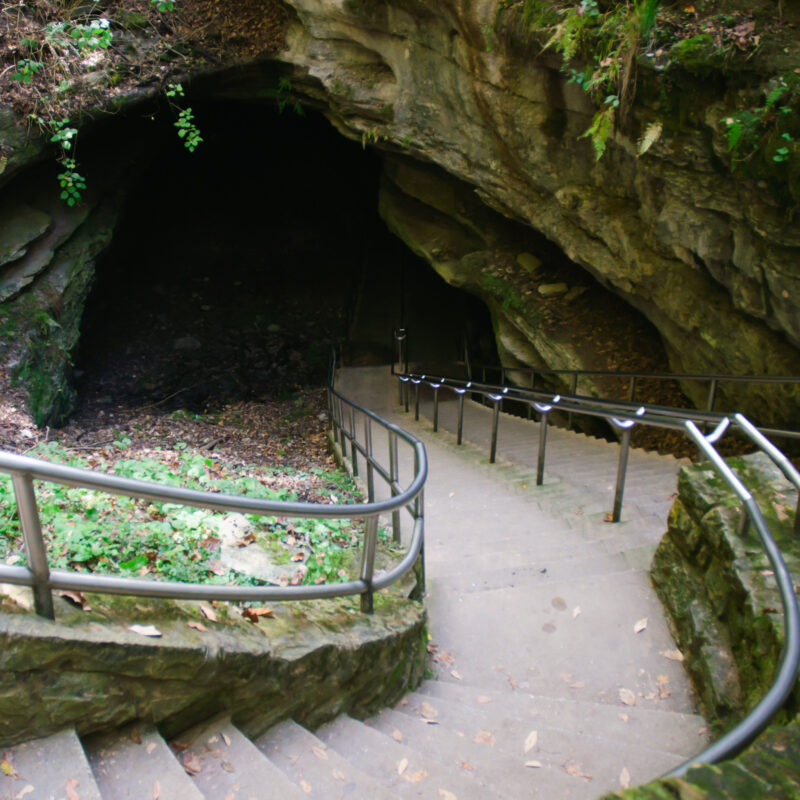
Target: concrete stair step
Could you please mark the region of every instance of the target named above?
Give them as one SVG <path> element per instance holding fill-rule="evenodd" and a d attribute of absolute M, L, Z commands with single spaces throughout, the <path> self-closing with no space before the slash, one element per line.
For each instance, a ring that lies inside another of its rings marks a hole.
<path fill-rule="evenodd" d="M 193 782 L 207 800 L 221 800 L 226 797 L 232 800 L 282 800 L 286 798 L 298 800 L 306 795 L 243 734 L 224 716 L 219 716 L 183 733 L 173 744 L 180 752 L 181 761 L 187 771 L 191 772 Z"/>
<path fill-rule="evenodd" d="M 485 569 L 477 573 L 469 571 L 454 571 L 430 577 L 430 582 L 434 585 L 463 593 L 482 592 L 493 590 L 513 589 L 525 584 L 542 585 L 561 580 L 575 580 L 581 578 L 613 575 L 646 568 L 647 558 L 643 567 L 639 559 L 633 566 L 624 553 L 598 554 L 587 557 L 576 550 L 570 555 L 564 554 L 550 558 L 539 558 L 535 561 L 521 562 L 513 566 Z M 655 549 L 653 544 L 649 549 L 650 556 Z"/>
<path fill-rule="evenodd" d="M 108 734 L 93 735 L 84 739 L 83 743 L 103 800 L 141 800 L 159 797 L 165 800 L 172 798 L 183 800 L 203 800 L 203 795 L 196 787 L 155 727 L 147 723 L 135 723 Z"/>
<path fill-rule="evenodd" d="M 524 768 L 524 762 L 530 759 L 538 760 L 543 766 L 573 777 L 577 774 L 591 775 L 595 796 L 604 791 L 619 788 L 618 778 L 623 769 L 627 769 L 634 782 L 643 783 L 671 769 L 693 753 L 675 754 L 658 747 L 644 747 L 635 741 L 617 739 L 607 731 L 586 732 L 581 722 L 571 727 L 568 720 L 530 716 L 522 712 L 511 716 L 480 714 L 462 708 L 458 702 L 413 693 L 407 697 L 408 703 L 398 705 L 391 717 L 393 724 L 402 731 L 414 731 L 421 727 L 432 727 L 425 722 L 432 719 L 439 727 L 453 731 L 468 741 L 489 741 L 491 745 L 489 756 L 511 768 L 510 757 Z M 526 742 L 536 741 L 525 754 Z M 404 724 L 401 719 L 404 715 L 411 721 Z"/>
<path fill-rule="evenodd" d="M 387 709 L 365 723 L 388 736 L 430 756 L 451 769 L 467 771 L 487 786 L 501 786 L 504 792 L 515 797 L 569 798 L 594 797 L 597 791 L 586 786 L 584 781 L 569 775 L 557 766 L 545 763 L 540 754 L 533 752 L 525 753 L 522 746 L 513 751 L 498 749 L 492 732 L 480 726 L 448 725 L 435 720 Z"/>
<path fill-rule="evenodd" d="M 514 795 L 508 795 L 496 786 L 489 787 L 474 778 L 466 768 L 450 769 L 427 754 L 423 754 L 360 722 L 346 716 L 342 716 L 318 730 L 315 735 L 346 758 L 360 765 L 383 785 L 402 798 L 447 798 L 449 793 L 461 800 L 476 800 L 489 797 L 511 799 Z"/>
<path fill-rule="evenodd" d="M 29 741 L 3 750 L 4 769 L 0 774 L 0 798 L 27 798 L 31 800 L 47 800 L 67 797 L 69 790 L 80 796 L 81 800 L 101 800 L 101 795 L 77 734 L 72 730 L 65 730 L 44 738 Z"/>
<path fill-rule="evenodd" d="M 640 532 L 633 530 L 613 536 L 588 541 L 575 531 L 569 529 L 556 532 L 549 538 L 542 534 L 531 533 L 526 537 L 516 537 L 512 540 L 472 541 L 461 542 L 457 556 L 450 547 L 428 547 L 426 551 L 426 562 L 438 578 L 453 575 L 466 575 L 481 576 L 488 571 L 511 570 L 547 561 L 571 560 L 577 557 L 598 557 L 623 554 L 630 550 L 645 546 L 655 546 L 660 537 L 647 537 Z"/>
<path fill-rule="evenodd" d="M 546 725 L 597 737 L 604 737 L 616 742 L 627 742 L 685 757 L 700 751 L 710 740 L 707 722 L 698 714 L 653 710 L 636 706 L 585 701 L 563 696 L 550 696 L 518 691 L 492 691 L 462 683 L 427 680 L 398 704 L 397 709 L 407 713 L 421 713 L 421 703 L 424 699 L 445 701 L 450 705 L 455 704 L 463 715 L 469 714 L 489 727 L 505 727 L 509 720 L 524 719 Z M 686 741 L 696 741 L 698 747 L 692 752 L 687 752 Z"/>
<path fill-rule="evenodd" d="M 397 797 L 373 778 L 303 727 L 289 719 L 274 726 L 254 742 L 258 748 L 279 768 L 310 797 L 322 800 L 359 800 L 364 797 L 376 800 L 392 800 Z"/>
<path fill-rule="evenodd" d="M 661 655 L 674 649 L 660 603 L 651 590 L 646 570 L 558 579 L 548 577 L 549 569 L 540 580 L 523 581 L 512 587 L 467 592 L 453 582 L 430 577 L 428 603 L 432 638 L 437 647 L 454 655 L 454 666 L 444 665 L 439 676 L 447 681 L 451 669 L 456 669 L 463 682 L 495 690 L 512 688 L 549 695 L 565 694 L 583 700 L 620 703 L 619 689 L 634 691 L 638 705 L 646 708 L 667 706 L 678 712 L 694 711 L 694 699 L 681 664 Z M 658 698 L 656 681 L 660 674 L 668 680 L 670 695 L 668 703 Z M 646 630 L 635 634 L 634 623 L 647 618 Z"/>

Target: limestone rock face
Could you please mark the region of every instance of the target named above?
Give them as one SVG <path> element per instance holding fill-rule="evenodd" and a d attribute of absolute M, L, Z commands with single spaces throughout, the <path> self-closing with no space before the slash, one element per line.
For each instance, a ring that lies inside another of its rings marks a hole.
<path fill-rule="evenodd" d="M 621 318 L 632 319 L 631 308 L 651 322 L 672 371 L 694 373 L 800 375 L 800 232 L 767 189 L 725 167 L 724 103 L 717 98 L 693 99 L 702 79 L 689 63 L 680 75 L 681 117 L 640 157 L 634 139 L 615 132 L 599 162 L 584 134 L 596 109 L 588 96 L 560 72 L 560 59 L 534 41 L 519 9 L 490 0 L 282 0 L 286 13 L 285 48 L 277 54 L 203 66 L 195 88 L 205 95 L 265 101 L 281 75 L 290 77 L 292 98 L 322 110 L 338 131 L 384 154 L 386 178 L 379 202 L 389 227 L 449 281 L 482 297 L 493 314 L 500 352 L 510 365 L 622 369 L 603 342 L 581 335 L 569 344 L 547 324 L 546 303 L 565 319 L 559 304 L 570 303 L 577 318 L 603 288 L 620 298 Z M 45 273 L 33 259 L 35 247 L 55 251 L 41 239 L 58 236 L 58 219 L 35 235 L 42 220 L 29 217 L 6 244 L 0 224 L 0 259 L 13 259 L 1 267 L 0 299 L 31 290 Z M 716 409 L 740 409 L 762 424 L 794 424 L 800 392 L 720 385 Z M 0 109 L 0 185 L 42 157 L 42 139 L 29 142 L 9 111 Z M 748 67 L 765 86 L 772 72 L 798 64 L 800 49 L 796 42 L 770 64 L 760 54 Z M 646 91 L 631 112 L 631 136 L 638 136 L 656 116 Z M 554 246 L 585 274 L 562 274 L 547 245 Z M 682 388 L 698 405 L 705 405 L 707 386 L 687 380 Z M 641 63 L 639 84 L 654 86 L 653 64 Z M 129 95 L 144 100 L 159 89 L 144 85 Z M 542 285 L 567 284 L 567 290 L 544 297 Z M 624 325 L 616 335 L 622 347 L 629 341 Z M 533 245 L 519 230 L 537 239 Z"/>
<path fill-rule="evenodd" d="M 660 333 L 674 371 L 745 374 L 797 374 L 800 367 L 800 232 L 783 217 L 769 193 L 729 173 L 717 160 L 724 146 L 719 129 L 720 107 L 694 109 L 682 133 L 666 133 L 642 158 L 636 155 L 635 143 L 618 134 L 598 163 L 587 140 L 581 138 L 595 110 L 585 95 L 559 73 L 558 62 L 516 29 L 497 35 L 498 4 L 489 0 L 431 3 L 366 0 L 289 0 L 296 13 L 286 37 L 288 49 L 280 58 L 296 66 L 295 84 L 325 98 L 329 119 L 346 135 L 432 163 L 464 182 L 486 205 L 539 231 L 603 284 L 646 315 Z M 794 394 L 761 402 L 758 392 L 730 392 L 721 398 L 720 407 L 739 403 L 758 419 L 771 416 L 770 407 L 782 405 L 781 420 L 792 416 L 797 400 Z M 687 383 L 684 388 L 699 403 L 705 390 Z M 633 114 L 642 124 L 647 121 L 647 109 L 638 108 Z"/>

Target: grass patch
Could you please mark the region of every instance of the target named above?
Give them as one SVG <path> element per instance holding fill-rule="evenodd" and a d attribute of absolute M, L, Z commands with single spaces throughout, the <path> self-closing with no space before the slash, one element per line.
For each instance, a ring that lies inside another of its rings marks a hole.
<path fill-rule="evenodd" d="M 37 481 L 36 490 L 51 568 L 211 584 L 267 584 L 265 580 L 224 567 L 220 559 L 221 546 L 220 527 L 227 514 L 170 503 L 157 503 Z M 346 472 L 317 468 L 307 472 L 261 468 L 253 465 L 232 466 L 190 450 L 157 451 L 153 457 L 125 458 L 126 438 L 120 437 L 114 447 L 89 458 L 80 457 L 54 442 L 37 446 L 30 455 L 66 465 L 109 472 L 124 477 L 190 488 L 269 500 L 349 503 L 361 501 L 359 492 Z M 284 582 L 293 584 L 335 582 L 352 579 L 359 557 L 364 521 L 356 519 L 298 519 L 246 515 L 250 526 L 242 545 L 261 544 L 274 564 L 296 563 L 296 570 Z M 0 557 L 8 564 L 26 564 L 11 477 L 0 473 Z"/>

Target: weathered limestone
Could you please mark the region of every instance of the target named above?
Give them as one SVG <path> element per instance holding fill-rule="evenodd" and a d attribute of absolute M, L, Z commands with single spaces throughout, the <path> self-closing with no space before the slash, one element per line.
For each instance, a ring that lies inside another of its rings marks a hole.
<path fill-rule="evenodd" d="M 669 528 L 655 555 L 650 575 L 671 617 L 687 668 L 706 713 L 718 730 L 728 729 L 761 699 L 771 683 L 783 642 L 781 604 L 770 565 L 752 529 L 744 537 L 737 531 L 741 509 L 710 465 L 701 463 L 681 469 L 678 496 L 670 515 Z M 800 797 L 800 774 L 797 767 L 800 750 L 800 689 L 796 686 L 774 726 L 738 758 L 715 767 L 704 766 L 689 771 L 685 780 L 660 781 L 608 797 L 642 800 L 666 797 L 703 798 Z M 768 458 L 760 454 L 728 460 L 732 467 L 754 495 L 793 575 L 800 575 L 800 548 L 792 529 L 797 496 Z"/>
<path fill-rule="evenodd" d="M 639 65 L 640 102 L 631 112 L 631 136 L 616 132 L 599 163 L 583 134 L 595 109 L 588 96 L 561 74 L 558 56 L 541 48 L 516 7 L 504 8 L 495 0 L 431 3 L 390 0 L 283 0 L 287 10 L 286 49 L 274 57 L 206 69 L 196 85 L 207 95 L 260 100 L 274 88 L 278 74 L 291 77 L 292 97 L 322 110 L 341 133 L 386 153 L 386 179 L 380 203 L 390 227 L 453 284 L 467 287 L 486 300 L 494 316 L 500 352 L 509 365 L 611 368 L 603 348 L 577 344 L 542 350 L 552 337 L 526 293 L 530 285 L 567 283 L 572 293 L 582 282 L 547 273 L 547 241 L 617 296 L 655 325 L 673 372 L 800 374 L 800 235 L 768 188 L 727 169 L 723 118 L 729 100 L 696 91 L 706 75 L 697 62 L 703 52 L 675 52 L 672 79 L 680 96 L 680 121 L 668 126 L 644 156 L 637 157 L 635 138 L 657 115 L 657 76 L 647 58 Z M 740 408 L 763 424 L 794 424 L 800 392 L 719 385 L 717 408 Z M 8 154 L 0 167 L 0 183 L 42 157 L 42 141 L 29 142 L 10 114 L 0 108 L 0 145 Z M 504 277 L 505 288 L 477 287 L 464 256 L 496 249 L 516 263 L 519 273 Z M 776 53 L 765 45 L 746 64 L 755 84 L 798 62 L 800 45 L 796 42 Z M 18 291 L 43 272 L 22 264 L 19 257 L 0 274 L 0 290 Z M 707 387 L 688 381 L 682 388 L 698 405 L 705 402 Z M 54 422 L 65 408 L 47 402 L 38 417 Z M 408 173 L 414 172 L 421 206 L 408 202 Z M 590 305 L 588 293 L 567 295 L 570 303 Z M 528 230 L 538 243 L 519 242 L 518 229 Z M 156 90 L 143 87 L 120 103 Z M 488 208 L 497 213 L 487 229 Z"/>
<path fill-rule="evenodd" d="M 168 735 L 225 710 L 248 735 L 255 736 L 287 715 L 313 727 L 345 711 L 360 717 L 398 699 L 421 680 L 425 665 L 427 640 L 424 606 L 393 593 L 377 595 L 375 615 L 360 614 L 357 598 L 278 605 L 274 616 L 252 625 L 220 604 L 215 622 L 206 618 L 195 604 L 121 598 L 108 602 L 92 596 L 90 613 L 74 609 L 59 599 L 56 623 L 37 618 L 5 599 L 0 616 L 0 740 L 5 746 L 74 725 L 81 734 L 143 720 L 158 724 Z M 131 623 L 155 625 L 163 636 L 152 639 L 128 630 Z"/>

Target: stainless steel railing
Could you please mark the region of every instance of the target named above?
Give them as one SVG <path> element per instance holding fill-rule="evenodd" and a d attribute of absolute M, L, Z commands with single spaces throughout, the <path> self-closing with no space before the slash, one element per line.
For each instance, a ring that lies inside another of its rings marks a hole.
<path fill-rule="evenodd" d="M 424 527 L 423 490 L 428 472 L 425 446 L 413 435 L 345 397 L 333 388 L 334 369 L 328 385 L 328 403 L 332 436 L 357 476 L 359 456 L 366 466 L 368 502 L 349 504 L 330 504 L 274 501 L 168 486 L 60 465 L 0 450 L 0 471 L 12 475 L 21 529 L 29 566 L 0 565 L 0 582 L 32 587 L 36 614 L 54 619 L 52 591 L 57 589 L 178 599 L 237 601 L 278 601 L 361 595 L 361 609 L 369 614 L 373 608 L 373 593 L 393 583 L 412 569 L 418 557 L 423 557 Z M 365 529 L 359 578 L 341 583 L 306 586 L 230 586 L 150 580 L 50 569 L 39 517 L 34 480 L 46 481 L 158 502 L 167 502 L 207 509 L 270 516 L 324 518 L 365 518 Z M 407 511 L 411 521 L 410 543 L 401 561 L 377 576 L 374 569 L 379 515 L 391 513 L 394 541 L 401 541 L 401 511 Z M 405 487 L 400 483 L 398 449 L 407 445 L 413 454 L 413 473 Z M 386 466 L 377 459 L 373 446 L 373 426 L 381 429 L 388 437 L 389 454 Z M 389 498 L 375 500 L 375 475 L 387 483 Z M 424 564 L 420 578 L 424 582 Z"/>
<path fill-rule="evenodd" d="M 800 386 L 800 377 L 792 376 L 748 375 L 720 375 L 689 373 L 650 373 L 627 371 L 618 371 L 534 368 L 530 367 L 508 367 L 497 365 L 471 364 L 467 356 L 465 363 L 470 379 L 473 373 L 481 375 L 480 382 L 490 385 L 494 381 L 486 380 L 496 373 L 499 385 L 506 385 L 509 374 L 520 374 L 528 376 L 528 388 L 535 389 L 537 378 L 554 377 L 568 385 L 568 392 L 571 397 L 579 394 L 579 383 L 582 378 L 610 378 L 624 380 L 627 384 L 627 403 L 634 404 L 640 381 L 675 382 L 695 382 L 707 384 L 705 411 L 714 412 L 720 385 L 731 384 Z M 788 429 L 760 427 L 761 432 L 768 436 L 790 439 L 800 439 L 800 432 Z"/>
<path fill-rule="evenodd" d="M 490 462 L 496 459 L 498 422 L 502 402 L 510 398 L 527 404 L 540 415 L 540 431 L 538 447 L 537 484 L 543 483 L 548 415 L 555 410 L 605 419 L 622 434 L 612 519 L 619 522 L 625 482 L 631 430 L 638 424 L 682 431 L 711 463 L 741 502 L 741 531 L 753 526 L 768 557 L 778 585 L 784 616 L 784 644 L 782 656 L 771 687 L 762 699 L 737 726 L 704 751 L 689 759 L 670 772 L 667 777 L 679 777 L 696 764 L 717 762 L 737 755 L 766 728 L 794 689 L 800 667 L 800 615 L 791 575 L 752 495 L 713 446 L 727 433 L 736 429 L 747 437 L 777 465 L 786 478 L 798 492 L 798 507 L 795 517 L 795 532 L 800 532 L 800 475 L 787 457 L 741 414 L 726 415 L 707 411 L 639 406 L 630 403 L 575 396 L 565 396 L 515 387 L 491 385 L 447 377 L 433 377 L 403 371 L 407 366 L 403 342 L 399 344 L 398 370 L 392 369 L 399 381 L 401 402 L 409 412 L 413 388 L 415 419 L 419 419 L 419 398 L 421 385 L 433 390 L 433 430 L 438 429 L 438 396 L 442 389 L 453 392 L 458 397 L 457 443 L 461 445 L 463 438 L 464 404 L 467 393 L 473 393 L 493 404 Z M 701 428 L 710 426 L 712 430 L 705 434 Z"/>

